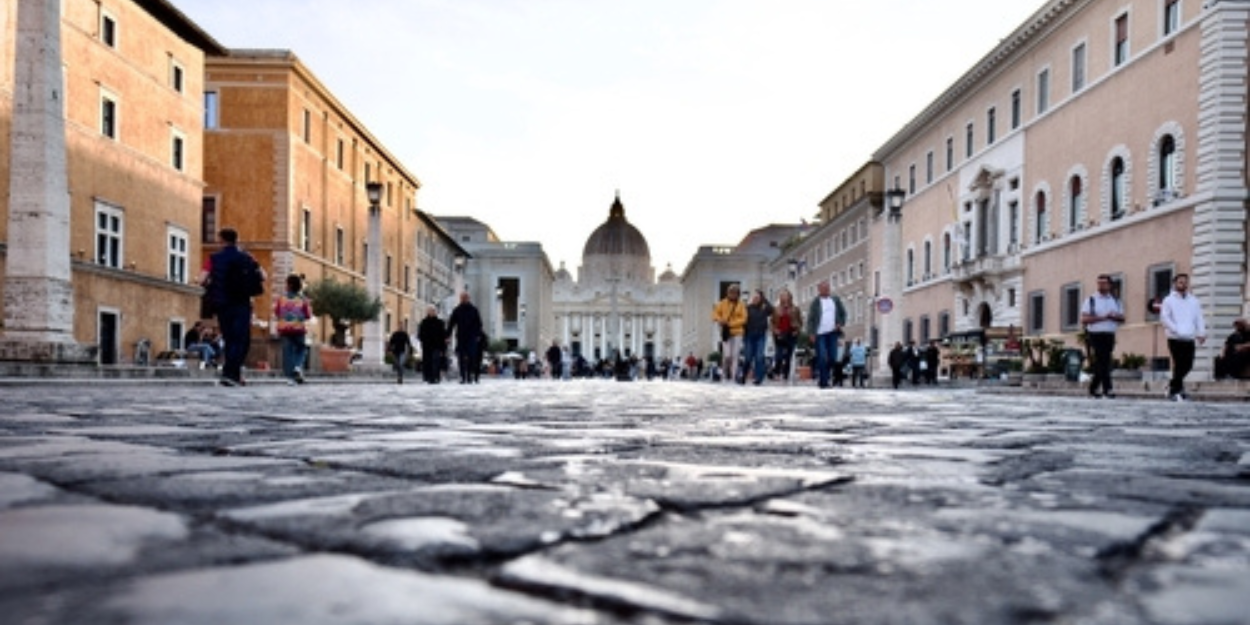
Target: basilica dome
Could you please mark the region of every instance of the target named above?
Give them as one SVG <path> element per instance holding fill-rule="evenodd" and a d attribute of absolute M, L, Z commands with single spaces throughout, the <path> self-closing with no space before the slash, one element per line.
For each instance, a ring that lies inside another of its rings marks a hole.
<path fill-rule="evenodd" d="M 584 261 L 593 256 L 630 256 L 643 259 L 649 264 L 650 256 L 648 243 L 640 231 L 627 221 L 624 214 L 624 208 L 618 193 L 611 207 L 608 219 L 591 234 L 584 247 L 583 256 Z"/>

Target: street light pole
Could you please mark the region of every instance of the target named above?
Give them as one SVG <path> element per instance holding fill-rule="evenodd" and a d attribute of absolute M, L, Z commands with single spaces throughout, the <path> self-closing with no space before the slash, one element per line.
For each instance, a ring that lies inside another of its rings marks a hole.
<path fill-rule="evenodd" d="M 381 241 L 380 206 L 383 184 L 375 181 L 366 183 L 366 189 L 369 206 L 367 239 L 368 243 L 368 252 L 366 258 L 366 289 L 371 298 L 380 300 L 382 293 Z M 384 362 L 383 335 L 382 321 L 380 319 L 364 323 L 364 340 L 362 350 L 362 362 L 367 365 L 383 366 Z"/>
<path fill-rule="evenodd" d="M 877 360 L 877 377 L 887 377 L 891 375 L 887 357 L 881 357 L 888 354 L 893 343 L 901 340 L 902 266 L 901 220 L 905 191 L 897 187 L 885 192 L 886 208 L 886 222 L 883 235 L 883 267 L 881 291 L 883 298 L 889 300 L 890 305 L 880 309 L 881 317 L 880 348 L 874 351 Z"/>

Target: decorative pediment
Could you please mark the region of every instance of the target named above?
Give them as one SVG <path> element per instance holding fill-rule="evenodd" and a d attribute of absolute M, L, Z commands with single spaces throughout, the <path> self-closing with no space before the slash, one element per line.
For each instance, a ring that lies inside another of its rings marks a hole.
<path fill-rule="evenodd" d="M 986 164 L 982 164 L 969 187 L 968 191 L 987 191 L 991 189 L 995 186 L 995 181 L 1000 178 L 1006 173 L 1005 170 L 995 168 Z"/>

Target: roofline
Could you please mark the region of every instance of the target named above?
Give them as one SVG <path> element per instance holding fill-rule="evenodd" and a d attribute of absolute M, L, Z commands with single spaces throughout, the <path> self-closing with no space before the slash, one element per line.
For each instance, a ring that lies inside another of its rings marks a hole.
<path fill-rule="evenodd" d="M 466 250 L 438 223 L 436 218 L 430 214 L 417 208 L 415 211 L 420 219 L 429 226 L 447 243 L 456 251 L 457 255 L 467 259 L 474 257 Z"/>
<path fill-rule="evenodd" d="M 171 3 L 166 0 L 135 0 L 135 3 L 184 40 L 200 49 L 207 55 L 217 55 L 224 54 L 227 49 L 201 28 L 197 24 Z"/>

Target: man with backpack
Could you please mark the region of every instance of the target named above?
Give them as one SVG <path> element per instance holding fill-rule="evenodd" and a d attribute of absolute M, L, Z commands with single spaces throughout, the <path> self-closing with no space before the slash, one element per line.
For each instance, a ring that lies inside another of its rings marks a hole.
<path fill-rule="evenodd" d="M 224 386 L 245 386 L 241 371 L 250 347 L 250 337 L 252 314 L 252 297 L 263 293 L 266 274 L 253 257 L 237 247 L 238 234 L 234 229 L 226 228 L 219 231 L 219 238 L 225 247 L 209 257 L 201 277 L 201 284 L 206 288 L 209 300 L 216 314 L 220 331 L 225 343 L 220 383 Z"/>
<path fill-rule="evenodd" d="M 1092 378 L 1089 388 L 1090 396 L 1096 398 L 1102 397 L 1113 398 L 1111 371 L 1112 352 L 1115 346 L 1115 332 L 1125 319 L 1122 306 L 1118 298 L 1111 291 L 1111 279 L 1109 275 L 1104 274 L 1097 277 L 1097 292 L 1089 297 L 1082 309 L 1081 322 L 1085 324 L 1087 341 L 1093 355 L 1092 370 Z"/>

